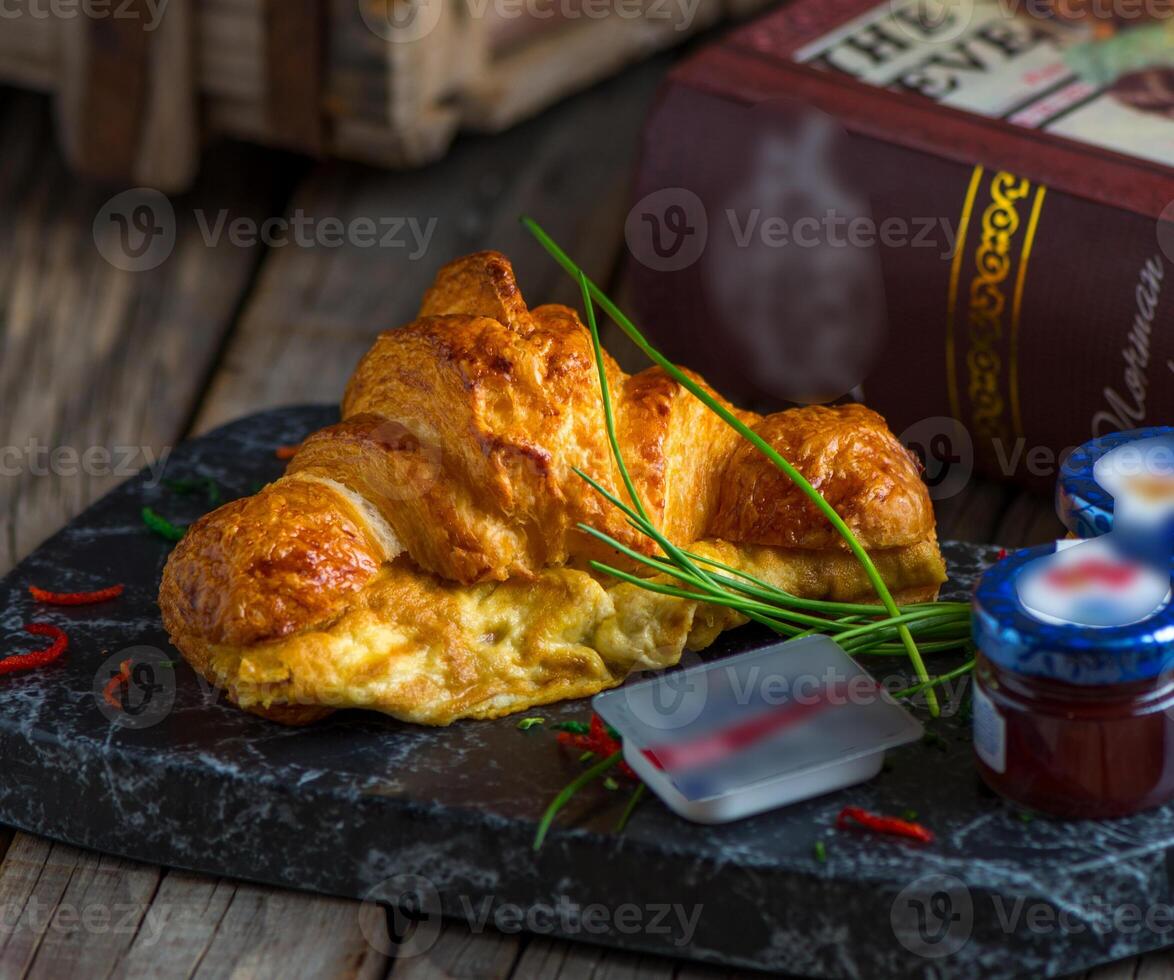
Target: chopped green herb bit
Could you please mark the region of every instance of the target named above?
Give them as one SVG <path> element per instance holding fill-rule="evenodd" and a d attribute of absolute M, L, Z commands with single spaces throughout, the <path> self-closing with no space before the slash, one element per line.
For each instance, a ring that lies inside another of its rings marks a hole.
<path fill-rule="evenodd" d="M 516 726 L 519 730 L 526 731 L 536 726 L 545 725 L 545 719 L 541 717 L 528 717 L 519 721 Z"/>
<path fill-rule="evenodd" d="M 1031 811 L 1025 811 L 1027 810 L 1018 812 L 1018 819 L 1024 823 L 1029 823 L 1034 820 L 1035 816 Z"/>
<path fill-rule="evenodd" d="M 208 503 L 214 507 L 219 505 L 223 499 L 218 485 L 215 480 L 210 477 L 204 477 L 195 479 L 179 479 L 163 481 L 166 488 L 175 493 L 183 495 L 189 495 L 197 493 L 207 493 Z"/>
<path fill-rule="evenodd" d="M 918 817 L 918 811 L 911 809 L 905 809 L 902 814 L 902 819 L 909 821 L 915 821 Z"/>
<path fill-rule="evenodd" d="M 825 843 L 821 840 L 814 843 L 814 854 L 817 861 L 821 863 L 826 862 L 827 856 L 827 851 Z"/>
<path fill-rule="evenodd" d="M 622 832 L 626 826 L 632 814 L 644 796 L 646 788 L 644 783 L 640 783 L 636 788 L 629 798 L 628 802 L 621 816 L 614 829 L 617 834 Z"/>
<path fill-rule="evenodd" d="M 595 755 L 595 753 L 589 750 L 582 753 L 579 758 L 579 762 L 584 763 L 591 760 Z"/>
<path fill-rule="evenodd" d="M 569 721 L 565 722 L 558 722 L 549 726 L 549 730 L 584 735 L 589 734 L 590 728 L 588 724 L 575 721 Z"/>
<path fill-rule="evenodd" d="M 607 777 L 603 783 L 604 787 L 610 791 L 616 791 L 619 787 L 618 781 L 611 777 Z"/>
<path fill-rule="evenodd" d="M 183 538 L 188 528 L 171 523 L 149 507 L 144 507 L 141 512 L 143 522 L 151 531 L 169 541 L 177 542 Z"/>

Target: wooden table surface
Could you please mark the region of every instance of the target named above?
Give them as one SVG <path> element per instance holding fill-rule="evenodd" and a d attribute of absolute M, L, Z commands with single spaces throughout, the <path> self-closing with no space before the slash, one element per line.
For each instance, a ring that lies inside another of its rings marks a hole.
<path fill-rule="evenodd" d="M 490 246 L 514 256 L 526 295 L 537 301 L 576 302 L 576 289 L 516 225 L 521 212 L 541 219 L 594 276 L 622 294 L 622 231 L 641 122 L 670 58 L 640 66 L 503 136 L 464 139 L 446 161 L 422 173 L 392 174 L 340 163 L 314 163 L 251 147 L 224 144 L 210 148 L 198 186 L 175 202 L 176 238 L 172 256 L 153 272 L 122 271 L 106 261 L 95 246 L 93 220 L 112 192 L 81 183 L 65 171 L 55 145 L 49 104 L 43 98 L 0 88 L 0 447 L 138 447 L 158 453 L 186 437 L 260 408 L 298 402 L 336 402 L 354 365 L 380 330 L 410 321 L 438 265 L 465 253 Z M 462 924 L 446 923 L 436 944 L 425 954 L 394 962 L 369 946 L 360 929 L 358 903 L 137 864 L 0 828 L 0 977 L 115 976 L 172 977 L 563 977 L 702 978 L 727 974 L 668 959 L 641 957 L 538 937 L 471 931 Z M 28 467 L 17 476 L 0 476 L 0 575 L 124 476 Z M 436 229 L 422 257 L 398 247 L 246 246 L 211 237 L 220 217 L 262 219 L 300 212 L 314 219 L 413 218 Z M 1060 530 L 1048 500 L 977 481 L 938 508 L 940 536 L 1019 546 L 1054 539 Z M 1174 956 L 1159 954 L 1094 971 L 1095 978 L 1164 977 L 1174 971 Z M 640 361 L 613 336 L 608 343 L 627 368 Z M 143 923 L 162 928 L 153 944 Z"/>

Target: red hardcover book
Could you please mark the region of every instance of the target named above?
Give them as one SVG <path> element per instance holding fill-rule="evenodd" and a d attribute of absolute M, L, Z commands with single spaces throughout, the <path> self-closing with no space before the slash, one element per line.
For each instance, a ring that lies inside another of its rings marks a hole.
<path fill-rule="evenodd" d="M 1160 15 L 1122 28 L 1051 17 L 1049 0 L 976 0 L 947 4 L 913 0 L 797 0 L 691 58 L 674 71 L 648 123 L 636 199 L 628 224 L 634 307 L 656 340 L 680 361 L 702 370 L 715 385 L 757 405 L 861 395 L 926 455 L 931 474 L 957 486 L 971 468 L 1050 489 L 1063 452 L 1101 432 L 1174 422 L 1174 21 Z"/>

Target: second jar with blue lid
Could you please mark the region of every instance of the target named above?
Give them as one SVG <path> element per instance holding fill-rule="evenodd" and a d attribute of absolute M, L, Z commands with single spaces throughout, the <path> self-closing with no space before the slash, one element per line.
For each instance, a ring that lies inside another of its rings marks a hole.
<path fill-rule="evenodd" d="M 1131 505 L 1139 511 L 1139 519 L 1154 519 L 1164 506 L 1167 513 L 1174 513 L 1174 427 L 1160 426 L 1103 435 L 1086 443 L 1071 453 L 1062 464 L 1056 490 L 1056 509 L 1061 520 L 1074 537 L 1093 538 L 1112 532 L 1117 526 L 1123 509 Z M 1167 521 L 1166 532 L 1172 530 Z"/>

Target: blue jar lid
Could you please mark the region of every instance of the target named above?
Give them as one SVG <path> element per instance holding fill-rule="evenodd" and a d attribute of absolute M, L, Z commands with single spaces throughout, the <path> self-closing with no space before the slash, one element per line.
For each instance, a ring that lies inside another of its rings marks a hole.
<path fill-rule="evenodd" d="M 1114 520 L 1114 497 L 1096 481 L 1094 470 L 1097 462 L 1108 453 L 1130 443 L 1158 437 L 1174 437 L 1174 426 L 1157 426 L 1109 434 L 1089 441 L 1071 453 L 1061 467 L 1056 492 L 1056 509 L 1060 519 L 1072 534 L 1081 538 L 1093 538 L 1111 532 Z"/>
<path fill-rule="evenodd" d="M 1079 685 L 1102 686 L 1154 679 L 1174 667 L 1174 603 L 1169 602 L 1150 618 L 1122 627 L 1094 628 L 1043 621 L 1029 613 L 1018 597 L 1018 577 L 1035 560 L 1056 552 L 1053 544 L 1018 551 L 989 568 L 983 575 L 975 591 L 972 634 L 975 644 L 991 661 L 1015 673 Z"/>

